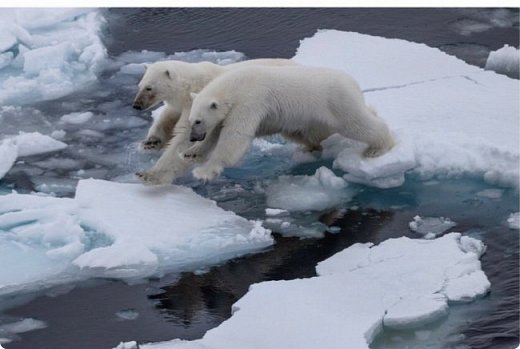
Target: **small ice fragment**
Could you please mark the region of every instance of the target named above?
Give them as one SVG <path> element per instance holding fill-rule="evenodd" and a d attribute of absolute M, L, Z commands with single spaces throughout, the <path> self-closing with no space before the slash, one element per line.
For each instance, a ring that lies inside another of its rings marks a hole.
<path fill-rule="evenodd" d="M 265 211 L 267 216 L 273 216 L 284 215 L 288 214 L 288 212 L 287 210 L 279 209 L 270 208 L 266 208 Z"/>
<path fill-rule="evenodd" d="M 29 318 L 27 318 L 16 322 L 3 325 L 0 326 L 0 329 L 9 333 L 23 333 L 39 329 L 42 329 L 47 327 L 46 323 L 40 320 Z"/>
<path fill-rule="evenodd" d="M 510 229 L 520 229 L 520 212 L 515 212 L 517 213 L 511 213 L 507 220 L 507 222 L 509 226 Z"/>
<path fill-rule="evenodd" d="M 137 343 L 136 341 L 133 341 L 129 342 L 120 342 L 120 344 L 116 347 L 113 349 L 138 349 Z"/>
<path fill-rule="evenodd" d="M 139 314 L 135 309 L 131 308 L 127 309 L 123 309 L 123 310 L 117 312 L 116 315 L 120 320 L 136 320 L 139 315 Z"/>
<path fill-rule="evenodd" d="M 60 122 L 71 124 L 82 124 L 86 122 L 92 118 L 93 114 L 92 112 L 76 112 L 64 115 L 60 118 Z"/>
<path fill-rule="evenodd" d="M 411 230 L 424 236 L 429 239 L 431 239 L 433 233 L 433 237 L 438 236 L 455 226 L 457 224 L 448 218 L 440 217 L 425 217 L 415 216 L 413 221 L 408 224 Z"/>
<path fill-rule="evenodd" d="M 476 193 L 477 196 L 486 198 L 491 199 L 500 199 L 502 196 L 504 191 L 501 189 L 486 189 Z"/>
<path fill-rule="evenodd" d="M 63 130 L 56 130 L 51 133 L 51 137 L 57 140 L 63 140 L 65 138 L 66 134 L 67 133 Z"/>
<path fill-rule="evenodd" d="M 327 228 L 330 233 L 337 233 L 341 231 L 341 227 L 337 226 L 331 226 Z"/>

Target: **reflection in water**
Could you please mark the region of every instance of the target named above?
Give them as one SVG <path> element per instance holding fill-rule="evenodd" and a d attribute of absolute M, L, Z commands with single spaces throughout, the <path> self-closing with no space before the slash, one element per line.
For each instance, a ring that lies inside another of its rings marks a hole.
<path fill-rule="evenodd" d="M 393 218 L 393 213 L 370 210 L 365 211 L 357 210 L 350 210 L 343 214 L 339 211 L 332 212 L 321 218 L 328 220 L 342 216 L 335 224 L 342 227 L 341 233 L 333 234 L 328 233 L 324 238 L 318 240 L 312 239 L 284 238 L 275 234 L 276 242 L 273 249 L 267 252 L 235 260 L 220 266 L 215 267 L 206 273 L 199 275 L 191 273 L 186 273 L 174 284 L 161 287 L 163 292 L 149 296 L 167 320 L 186 326 L 198 321 L 202 317 L 209 315 L 219 323 L 231 316 L 231 306 L 246 293 L 250 285 L 256 283 L 268 280 L 286 280 L 316 276 L 315 267 L 317 262 L 325 259 L 342 250 L 356 242 L 378 242 L 378 232 L 387 220 Z"/>

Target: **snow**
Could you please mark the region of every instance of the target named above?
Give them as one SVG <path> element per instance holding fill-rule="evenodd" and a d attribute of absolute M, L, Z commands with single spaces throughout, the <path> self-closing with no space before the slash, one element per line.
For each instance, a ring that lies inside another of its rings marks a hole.
<path fill-rule="evenodd" d="M 494 71 L 498 73 L 502 74 L 518 79 L 520 76 L 520 50 L 514 47 L 507 45 L 503 45 L 505 46 L 495 51 L 490 52 L 486 62 L 485 69 Z"/>
<path fill-rule="evenodd" d="M 207 332 L 202 339 L 191 341 L 176 340 L 139 346 L 144 349 L 202 348 L 208 349 L 257 347 L 262 348 L 346 348 L 368 349 L 375 336 L 385 328 L 412 329 L 435 321 L 445 316 L 451 301 L 474 299 L 487 293 L 491 285 L 481 270 L 477 254 L 461 249 L 461 234 L 453 233 L 434 240 L 415 240 L 404 237 L 388 240 L 376 246 L 369 244 L 357 244 L 342 251 L 317 265 L 317 277 L 284 281 L 270 281 L 252 285 L 248 293 L 233 306 L 233 316 L 218 327 Z M 484 248 L 482 242 L 466 237 L 474 244 Z M 311 331 L 309 324 L 314 324 Z"/>
<path fill-rule="evenodd" d="M 427 179 L 433 177 L 452 177 L 464 175 L 479 176 L 494 185 L 518 187 L 519 171 L 519 106 L 517 101 L 519 93 L 518 81 L 470 65 L 437 49 L 424 45 L 396 39 L 388 39 L 356 33 L 331 30 L 320 30 L 312 37 L 302 40 L 293 60 L 304 64 L 317 65 L 343 70 L 354 76 L 364 90 L 366 100 L 390 126 L 398 143 L 396 147 L 383 156 L 373 159 L 363 159 L 359 157 L 360 147 L 350 142 L 343 144 L 336 138 L 323 145 L 333 149 L 324 151 L 324 157 L 337 156 L 333 166 L 347 172 L 345 178 L 350 181 L 383 188 L 403 185 L 405 173 L 413 172 Z"/>
<path fill-rule="evenodd" d="M 54 9 L 3 9 L 0 18 L 0 103 L 17 105 L 58 98 L 84 87 L 97 79 L 97 75 L 106 56 L 106 50 L 99 36 L 103 26 L 104 20 L 99 10 L 85 9 Z"/>
<path fill-rule="evenodd" d="M 457 225 L 452 221 L 448 218 L 440 217 L 425 217 L 415 216 L 409 224 L 410 229 L 415 232 L 422 235 L 427 238 L 435 237 L 440 235 Z"/>
<path fill-rule="evenodd" d="M 321 167 L 311 176 L 281 176 L 266 188 L 267 206 L 292 211 L 323 210 L 349 201 L 354 194 L 353 190 L 349 188 L 347 182 L 340 177 L 338 177 L 329 169 L 325 167 Z"/>
<path fill-rule="evenodd" d="M 136 184 L 126 184 L 89 179 L 79 181 L 74 199 L 12 193 L 0 197 L 0 265 L 17 265 L 17 268 L 1 269 L 0 274 L 0 294 L 92 277 L 107 277 L 127 279 L 142 278 L 168 271 L 191 270 L 265 248 L 273 243 L 269 231 L 261 227 L 260 222 L 251 222 L 218 207 L 214 202 L 200 197 L 187 187 L 151 188 Z"/>

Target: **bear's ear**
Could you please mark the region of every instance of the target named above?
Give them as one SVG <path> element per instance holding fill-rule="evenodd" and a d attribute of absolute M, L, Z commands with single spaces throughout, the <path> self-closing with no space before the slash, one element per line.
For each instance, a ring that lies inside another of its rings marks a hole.
<path fill-rule="evenodd" d="M 193 101 L 196 97 L 198 94 L 193 92 L 190 92 L 190 96 L 192 100 Z"/>
<path fill-rule="evenodd" d="M 146 72 L 147 68 L 148 70 L 149 64 L 145 63 L 143 65 Z"/>

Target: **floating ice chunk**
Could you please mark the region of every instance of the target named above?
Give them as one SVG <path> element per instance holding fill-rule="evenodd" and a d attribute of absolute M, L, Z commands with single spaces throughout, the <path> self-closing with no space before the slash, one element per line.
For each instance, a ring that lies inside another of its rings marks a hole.
<path fill-rule="evenodd" d="M 384 318 L 384 326 L 393 329 L 407 329 L 416 328 L 440 319 L 448 314 L 448 308 L 447 299 L 444 295 L 438 294 L 434 294 L 426 296 L 422 296 L 415 298 L 404 298 L 400 300 L 394 305 L 389 308 Z"/>
<path fill-rule="evenodd" d="M 66 135 L 66 132 L 63 130 L 55 130 L 49 135 L 53 138 L 60 141 L 64 139 Z"/>
<path fill-rule="evenodd" d="M 60 121 L 64 123 L 75 124 L 82 124 L 88 121 L 92 118 L 93 114 L 92 112 L 75 112 L 69 114 L 63 115 L 60 119 Z"/>
<path fill-rule="evenodd" d="M 382 157 L 400 155 L 399 146 L 405 147 L 408 154 L 407 159 L 416 161 L 413 171 L 428 179 L 434 176 L 450 176 L 469 175 L 482 176 L 491 184 L 518 187 L 520 162 L 518 129 L 520 112 L 517 98 L 520 93 L 518 81 L 470 65 L 437 49 L 421 44 L 354 33 L 331 30 L 317 32 L 313 37 L 303 39 L 293 60 L 301 63 L 339 69 L 352 74 L 362 87 L 368 104 L 374 106 L 378 113 L 387 123 L 399 142 L 398 147 Z M 362 175 L 351 172 L 347 178 L 368 184 L 366 173 Z M 324 156 L 339 157 L 341 147 L 324 151 Z M 400 184 L 395 173 L 393 178 L 378 184 L 387 186 Z M 344 155 L 349 170 L 354 171 L 357 166 L 348 164 L 349 157 Z M 383 52 L 386 58 L 383 63 L 380 56 Z M 363 52 L 362 57 L 356 52 Z M 491 117 L 499 114 L 500 118 Z"/>
<path fill-rule="evenodd" d="M 3 178 L 6 173 L 10 170 L 17 158 L 18 154 L 18 147 L 16 143 L 13 139 L 8 139 L 0 142 L 0 179 Z"/>
<path fill-rule="evenodd" d="M 0 326 L 0 329 L 9 333 L 23 333 L 31 331 L 38 329 L 42 329 L 47 327 L 46 323 L 40 320 L 29 318 L 27 318 L 16 322 L 3 325 Z"/>
<path fill-rule="evenodd" d="M 134 75 L 138 75 L 141 76 L 144 72 L 146 67 L 142 64 L 130 63 L 120 68 L 120 72 L 124 74 Z"/>
<path fill-rule="evenodd" d="M 507 222 L 509 226 L 509 228 L 514 229 L 520 229 L 520 212 L 515 212 L 517 213 L 511 213 L 507 220 Z"/>
<path fill-rule="evenodd" d="M 141 345 L 143 349 L 205 348 L 212 349 L 253 347 L 264 348 L 346 348 L 367 349 L 377 334 L 386 326 L 394 328 L 415 328 L 437 320 L 448 313 L 448 300 L 456 299 L 461 295 L 474 297 L 489 289 L 489 282 L 480 269 L 480 265 L 474 263 L 468 275 L 479 275 L 470 283 L 446 272 L 468 258 L 475 258 L 476 254 L 461 250 L 460 234 L 449 234 L 431 241 L 404 238 L 390 239 L 376 246 L 368 244 L 356 244 L 320 263 L 317 268 L 318 277 L 285 281 L 270 281 L 252 285 L 248 293 L 232 306 L 232 317 L 218 327 L 207 332 L 202 339 L 191 341 L 174 340 L 169 342 Z M 450 296 L 444 293 L 443 286 L 448 284 L 460 291 L 456 298 L 450 290 Z M 310 322 L 319 324 L 319 330 L 308 331 Z"/>
<path fill-rule="evenodd" d="M 68 146 L 60 141 L 56 140 L 51 137 L 42 134 L 38 132 L 34 132 L 28 133 L 20 132 L 18 136 L 11 137 L 16 143 L 18 147 L 18 155 L 19 157 L 35 155 L 40 154 L 62 150 Z"/>
<path fill-rule="evenodd" d="M 135 309 L 124 309 L 122 310 L 117 312 L 116 315 L 119 319 L 124 320 L 134 320 L 138 318 L 139 314 Z"/>
<path fill-rule="evenodd" d="M 149 275 L 160 265 L 164 266 L 187 267 L 194 263 L 215 263 L 225 256 L 234 256 L 270 245 L 272 241 L 269 231 L 218 207 L 214 202 L 201 198 L 190 189 L 182 187 L 160 188 L 147 188 L 137 184 L 125 184 L 91 180 L 79 181 L 75 199 L 81 207 L 81 217 L 83 224 L 97 231 L 105 234 L 116 242 L 108 246 L 94 249 L 77 258 L 74 263 L 82 268 L 102 268 L 105 274 L 113 276 L 124 275 L 124 277 Z M 171 229 L 175 226 L 175 234 Z"/>
<path fill-rule="evenodd" d="M 265 211 L 267 216 L 272 216 L 287 215 L 289 211 L 281 209 L 266 208 Z"/>
<path fill-rule="evenodd" d="M 99 35 L 104 23 L 101 11 L 93 9 L 5 9 L 0 16 L 0 45 L 1 63 L 3 67 L 0 71 L 0 104 L 24 104 L 61 97 L 85 86 L 96 79 L 102 63 L 106 57 L 106 50 L 102 43 Z"/>
<path fill-rule="evenodd" d="M 411 230 L 424 236 L 428 236 L 429 239 L 433 236 L 438 236 L 457 225 L 452 221 L 448 218 L 440 217 L 425 217 L 415 216 L 412 222 L 408 223 Z"/>
<path fill-rule="evenodd" d="M 326 149 L 326 153 L 331 155 L 337 153 L 336 159 L 333 166 L 347 172 L 344 178 L 352 182 L 365 184 L 381 188 L 389 188 L 399 186 L 404 183 L 404 176 L 405 172 L 413 168 L 416 164 L 414 151 L 412 143 L 407 140 L 402 140 L 391 150 L 387 153 L 377 158 L 366 158 L 361 154 L 366 146 L 354 141 L 340 140 L 335 135 L 335 142 L 330 141 L 325 143 Z M 339 150 L 340 145 L 346 148 Z"/>
<path fill-rule="evenodd" d="M 331 170 L 325 167 L 320 167 L 313 176 L 282 176 L 272 183 L 266 188 L 267 202 L 268 206 L 293 211 L 318 210 L 324 210 L 349 201 L 353 195 L 353 190 L 349 188 L 347 182 L 340 177 L 337 177 Z"/>
<path fill-rule="evenodd" d="M 500 50 L 490 52 L 486 62 L 485 69 L 494 71 L 498 73 L 503 74 L 518 79 L 520 76 L 519 68 L 520 70 L 520 50 L 514 47 L 507 45 L 503 45 L 505 46 L 499 49 Z"/>
<path fill-rule="evenodd" d="M 502 197 L 504 190 L 500 189 L 486 189 L 476 193 L 477 196 L 492 199 L 499 199 Z"/>
<path fill-rule="evenodd" d="M 122 342 L 116 347 L 113 349 L 139 349 L 139 346 L 138 346 L 136 341 L 133 341 L 129 342 Z"/>
<path fill-rule="evenodd" d="M 12 194 L 0 196 L 0 230 L 5 231 L 0 237 L 0 265 L 12 265 L 18 268 L 0 268 L 0 294 L 14 292 L 22 288 L 40 287 L 57 283 L 93 277 L 107 276 L 126 279 L 145 277 L 168 270 L 173 271 L 191 270 L 265 248 L 273 243 L 270 231 L 263 228 L 259 222 L 251 222 L 219 207 L 214 202 L 201 197 L 188 188 L 174 186 L 167 188 L 150 188 L 137 184 L 123 184 L 90 179 L 79 181 L 74 199 L 30 195 Z"/>
<path fill-rule="evenodd" d="M 447 285 L 443 291 L 450 301 L 459 302 L 468 302 L 473 300 L 477 297 L 485 295 L 489 290 L 490 284 L 486 276 L 482 270 L 477 270 L 475 271 L 457 278 L 449 280 Z"/>

